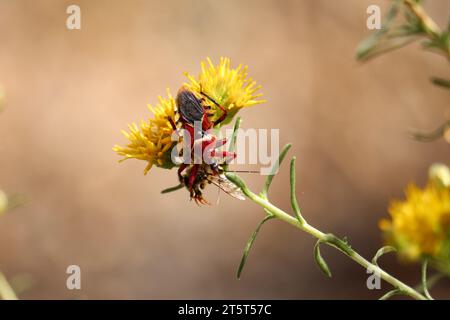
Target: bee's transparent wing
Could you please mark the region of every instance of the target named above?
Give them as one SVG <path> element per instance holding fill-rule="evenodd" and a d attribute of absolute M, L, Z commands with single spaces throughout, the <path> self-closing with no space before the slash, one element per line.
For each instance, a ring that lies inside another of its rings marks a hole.
<path fill-rule="evenodd" d="M 219 175 L 221 176 L 211 176 L 207 179 L 215 185 L 220 189 L 231 196 L 237 199 L 241 200 L 245 200 L 245 197 L 241 189 L 235 185 L 230 181 L 223 175 Z"/>

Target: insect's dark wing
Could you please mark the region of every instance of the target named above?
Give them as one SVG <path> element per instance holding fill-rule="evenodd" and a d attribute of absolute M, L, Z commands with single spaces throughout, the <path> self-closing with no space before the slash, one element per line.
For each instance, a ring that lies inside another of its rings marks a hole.
<path fill-rule="evenodd" d="M 177 105 L 180 113 L 184 120 L 188 123 L 193 125 L 195 121 L 202 121 L 204 110 L 199 99 L 197 99 L 195 95 L 191 92 L 187 90 L 183 90 L 178 93 L 177 98 Z"/>

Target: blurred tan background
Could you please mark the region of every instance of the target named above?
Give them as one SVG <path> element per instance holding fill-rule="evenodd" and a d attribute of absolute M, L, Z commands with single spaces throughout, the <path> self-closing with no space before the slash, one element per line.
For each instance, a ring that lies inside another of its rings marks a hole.
<path fill-rule="evenodd" d="M 325 231 L 348 237 L 355 248 L 369 259 L 382 243 L 376 222 L 387 214 L 386 207 L 390 198 L 402 196 L 404 186 L 411 180 L 423 185 L 430 163 L 449 161 L 448 145 L 442 141 L 426 144 L 410 141 L 406 134 L 408 127 L 432 129 L 441 122 L 448 106 L 448 93 L 431 85 L 428 77 L 449 75 L 447 61 L 414 45 L 362 65 L 354 60 L 355 47 L 369 32 L 366 28 L 366 6 L 377 3 L 385 10 L 389 1 L 374 0 L 232 1 L 202 0 L 178 1 L 11 1 L 1 0 L 0 5 L 0 81 L 6 93 L 5 111 L 0 114 L 0 188 L 8 192 L 25 194 L 29 203 L 0 219 L 0 268 L 10 279 L 25 274 L 33 280 L 30 288 L 19 296 L 26 299 L 72 299 L 241 298 L 338 299 L 379 297 L 383 292 L 367 290 L 365 270 L 329 248 L 322 249 L 334 275 L 331 280 L 324 277 L 314 263 L 312 255 L 313 239 L 280 222 L 271 222 L 264 226 L 251 253 L 241 280 L 236 280 L 235 273 L 246 241 L 263 215 L 260 208 L 248 201 L 241 202 L 222 195 L 219 206 L 197 208 L 184 191 L 162 196 L 160 190 L 176 183 L 176 173 L 157 169 L 143 177 L 144 163 L 131 160 L 120 165 L 111 149 L 115 143 L 126 143 L 120 132 L 129 123 L 151 115 L 145 108 L 169 87 L 175 92 L 184 80 L 182 71 L 198 74 L 200 61 L 209 56 L 216 62 L 220 56 L 229 56 L 234 64 L 248 63 L 250 74 L 261 84 L 268 103 L 243 110 L 244 128 L 280 128 L 281 143 L 294 142 L 291 154 L 298 157 L 299 198 L 304 214 L 312 224 Z M 288 169 L 286 164 L 274 182 L 270 200 L 289 210 Z M 412 285 L 419 280 L 419 267 L 399 265 L 394 257 L 386 257 L 384 264 L 390 270 Z M 73 263 L 82 268 L 82 291 L 67 291 L 65 269 Z M 77 3 L 81 8 L 82 30 L 66 30 L 66 6 Z M 450 1 L 434 0 L 426 7 L 442 26 L 450 14 Z M 245 175 L 246 180 L 257 191 L 264 179 L 258 175 Z M 448 297 L 448 281 L 434 289 L 436 297 Z M 390 288 L 383 282 L 383 291 Z"/>

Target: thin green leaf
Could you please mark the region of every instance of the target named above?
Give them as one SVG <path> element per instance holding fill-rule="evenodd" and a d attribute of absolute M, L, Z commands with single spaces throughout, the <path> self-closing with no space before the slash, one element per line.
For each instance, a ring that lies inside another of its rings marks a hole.
<path fill-rule="evenodd" d="M 240 127 L 242 121 L 241 117 L 237 117 L 237 118 L 234 125 L 232 134 L 230 138 L 229 152 L 234 152 L 236 149 L 237 134 Z M 229 164 L 225 163 L 223 166 L 223 168 L 226 172 L 228 169 Z"/>
<path fill-rule="evenodd" d="M 421 279 L 423 291 L 425 296 L 430 300 L 434 300 L 429 293 L 427 285 L 427 273 L 428 259 L 424 259 L 422 263 L 421 274 Z"/>
<path fill-rule="evenodd" d="M 420 26 L 421 29 L 421 25 L 420 22 L 415 14 L 409 10 L 404 10 L 404 17 L 407 22 L 410 26 Z"/>
<path fill-rule="evenodd" d="M 238 117 L 235 122 L 233 129 L 233 132 L 230 138 L 229 152 L 234 152 L 236 149 L 236 147 L 237 133 L 240 127 L 242 121 L 241 117 Z"/>
<path fill-rule="evenodd" d="M 232 172 L 225 172 L 226 177 L 234 184 L 238 187 L 243 191 L 245 195 L 249 196 L 250 192 L 251 193 L 243 179 L 234 173 Z"/>
<path fill-rule="evenodd" d="M 428 49 L 436 49 L 440 50 L 441 49 L 441 45 L 440 41 L 439 41 L 435 39 L 427 39 L 423 41 L 422 40 L 421 44 L 423 48 Z"/>
<path fill-rule="evenodd" d="M 392 290 L 388 292 L 378 299 L 381 300 L 387 300 L 396 295 L 402 295 L 403 293 L 402 291 L 398 289 L 393 289 L 395 290 Z"/>
<path fill-rule="evenodd" d="M 377 252 L 372 260 L 372 262 L 373 264 L 378 266 L 377 260 L 382 256 L 387 253 L 393 252 L 397 251 L 395 250 L 397 249 L 391 246 L 385 246 L 381 248 L 377 251 Z"/>
<path fill-rule="evenodd" d="M 363 56 L 357 58 L 362 61 L 367 61 L 374 58 L 378 56 L 400 48 L 405 46 L 419 39 L 417 35 L 413 34 L 411 35 L 406 35 L 398 38 L 394 38 L 386 40 L 380 41 L 376 47 L 371 48 L 371 50 L 366 52 Z"/>
<path fill-rule="evenodd" d="M 302 216 L 300 208 L 298 204 L 298 203 L 296 195 L 296 176 L 295 167 L 296 157 L 294 156 L 291 161 L 290 168 L 290 194 L 291 204 L 292 208 L 295 213 L 298 220 L 301 224 L 305 224 L 305 220 Z"/>
<path fill-rule="evenodd" d="M 168 188 L 161 191 L 162 194 L 164 194 L 176 191 L 184 187 L 184 185 L 180 183 L 179 185 Z"/>
<path fill-rule="evenodd" d="M 291 147 L 291 143 L 285 145 L 280 154 L 278 160 L 273 166 L 270 173 L 267 177 L 262 191 L 261 194 L 262 197 L 267 199 L 267 194 L 273 179 L 279 168 L 287 153 Z"/>
<path fill-rule="evenodd" d="M 436 77 L 432 77 L 434 78 L 431 78 L 432 83 L 438 86 L 448 89 L 450 89 L 450 80 Z"/>
<path fill-rule="evenodd" d="M 247 260 L 249 253 L 258 234 L 263 224 L 274 217 L 275 216 L 266 216 L 259 224 L 248 241 L 244 250 L 244 252 L 240 263 L 238 269 L 237 274 L 237 278 L 240 279 L 242 272 Z"/>
<path fill-rule="evenodd" d="M 314 248 L 314 257 L 317 264 L 321 270 L 326 276 L 330 277 L 332 276 L 328 266 L 324 259 L 322 257 L 320 251 L 320 244 L 324 241 L 318 240 Z"/>
<path fill-rule="evenodd" d="M 444 136 L 446 130 L 450 128 L 450 119 L 434 130 L 430 132 L 424 132 L 416 130 L 410 130 L 409 134 L 410 134 L 411 138 L 421 142 L 428 142 L 436 140 Z"/>
<path fill-rule="evenodd" d="M 373 32 L 370 36 L 365 39 L 358 45 L 357 50 L 356 56 L 358 60 L 363 60 L 361 61 L 368 60 L 371 56 L 371 52 L 373 52 L 378 45 L 382 37 L 388 32 L 391 25 L 397 15 L 398 11 L 398 1 L 395 1 L 389 10 L 382 24 L 382 28 Z"/>

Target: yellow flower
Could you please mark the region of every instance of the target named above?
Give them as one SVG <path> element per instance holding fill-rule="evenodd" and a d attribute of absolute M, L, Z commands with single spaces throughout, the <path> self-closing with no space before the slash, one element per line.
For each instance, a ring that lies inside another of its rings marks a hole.
<path fill-rule="evenodd" d="M 3 191 L 0 190 L 0 214 L 4 213 L 8 207 L 8 199 L 6 195 Z"/>
<path fill-rule="evenodd" d="M 405 191 L 406 197 L 406 201 L 400 201 L 396 200 L 391 202 L 389 208 L 391 220 L 385 219 L 381 220 L 379 224 L 380 228 L 384 232 L 387 243 L 396 247 L 400 256 L 406 260 L 412 261 L 416 261 L 426 257 L 438 260 L 445 260 L 448 264 L 450 255 L 448 248 L 450 237 L 450 189 L 441 187 L 431 182 L 423 189 L 421 189 L 411 183 Z"/>
<path fill-rule="evenodd" d="M 261 89 L 261 85 L 256 85 L 255 81 L 248 77 L 247 66 L 244 67 L 241 65 L 234 69 L 230 68 L 230 59 L 222 57 L 218 65 L 214 66 L 212 62 L 208 57 L 206 61 L 201 62 L 201 72 L 196 79 L 187 72 L 183 73 L 187 76 L 189 82 L 184 85 L 189 89 L 198 93 L 203 92 L 228 111 L 228 115 L 223 124 L 229 123 L 237 112 L 242 108 L 265 102 L 265 100 L 257 100 L 263 93 L 256 93 Z M 222 114 L 221 111 L 213 106 L 214 115 L 213 118 L 217 118 Z"/>
<path fill-rule="evenodd" d="M 116 145 L 113 149 L 117 154 L 124 157 L 120 162 L 124 161 L 131 158 L 148 161 L 148 163 L 144 171 L 146 175 L 153 165 L 164 168 L 172 168 L 174 165 L 171 159 L 171 147 L 175 144 L 171 139 L 173 129 L 168 118 L 175 119 L 175 100 L 167 89 L 168 98 L 166 99 L 159 96 L 159 103 L 154 107 L 148 105 L 149 110 L 154 114 L 154 118 L 147 121 L 141 121 L 140 126 L 134 123 L 128 126 L 130 132 L 122 131 L 125 137 L 129 140 L 129 144 L 124 147 Z"/>

